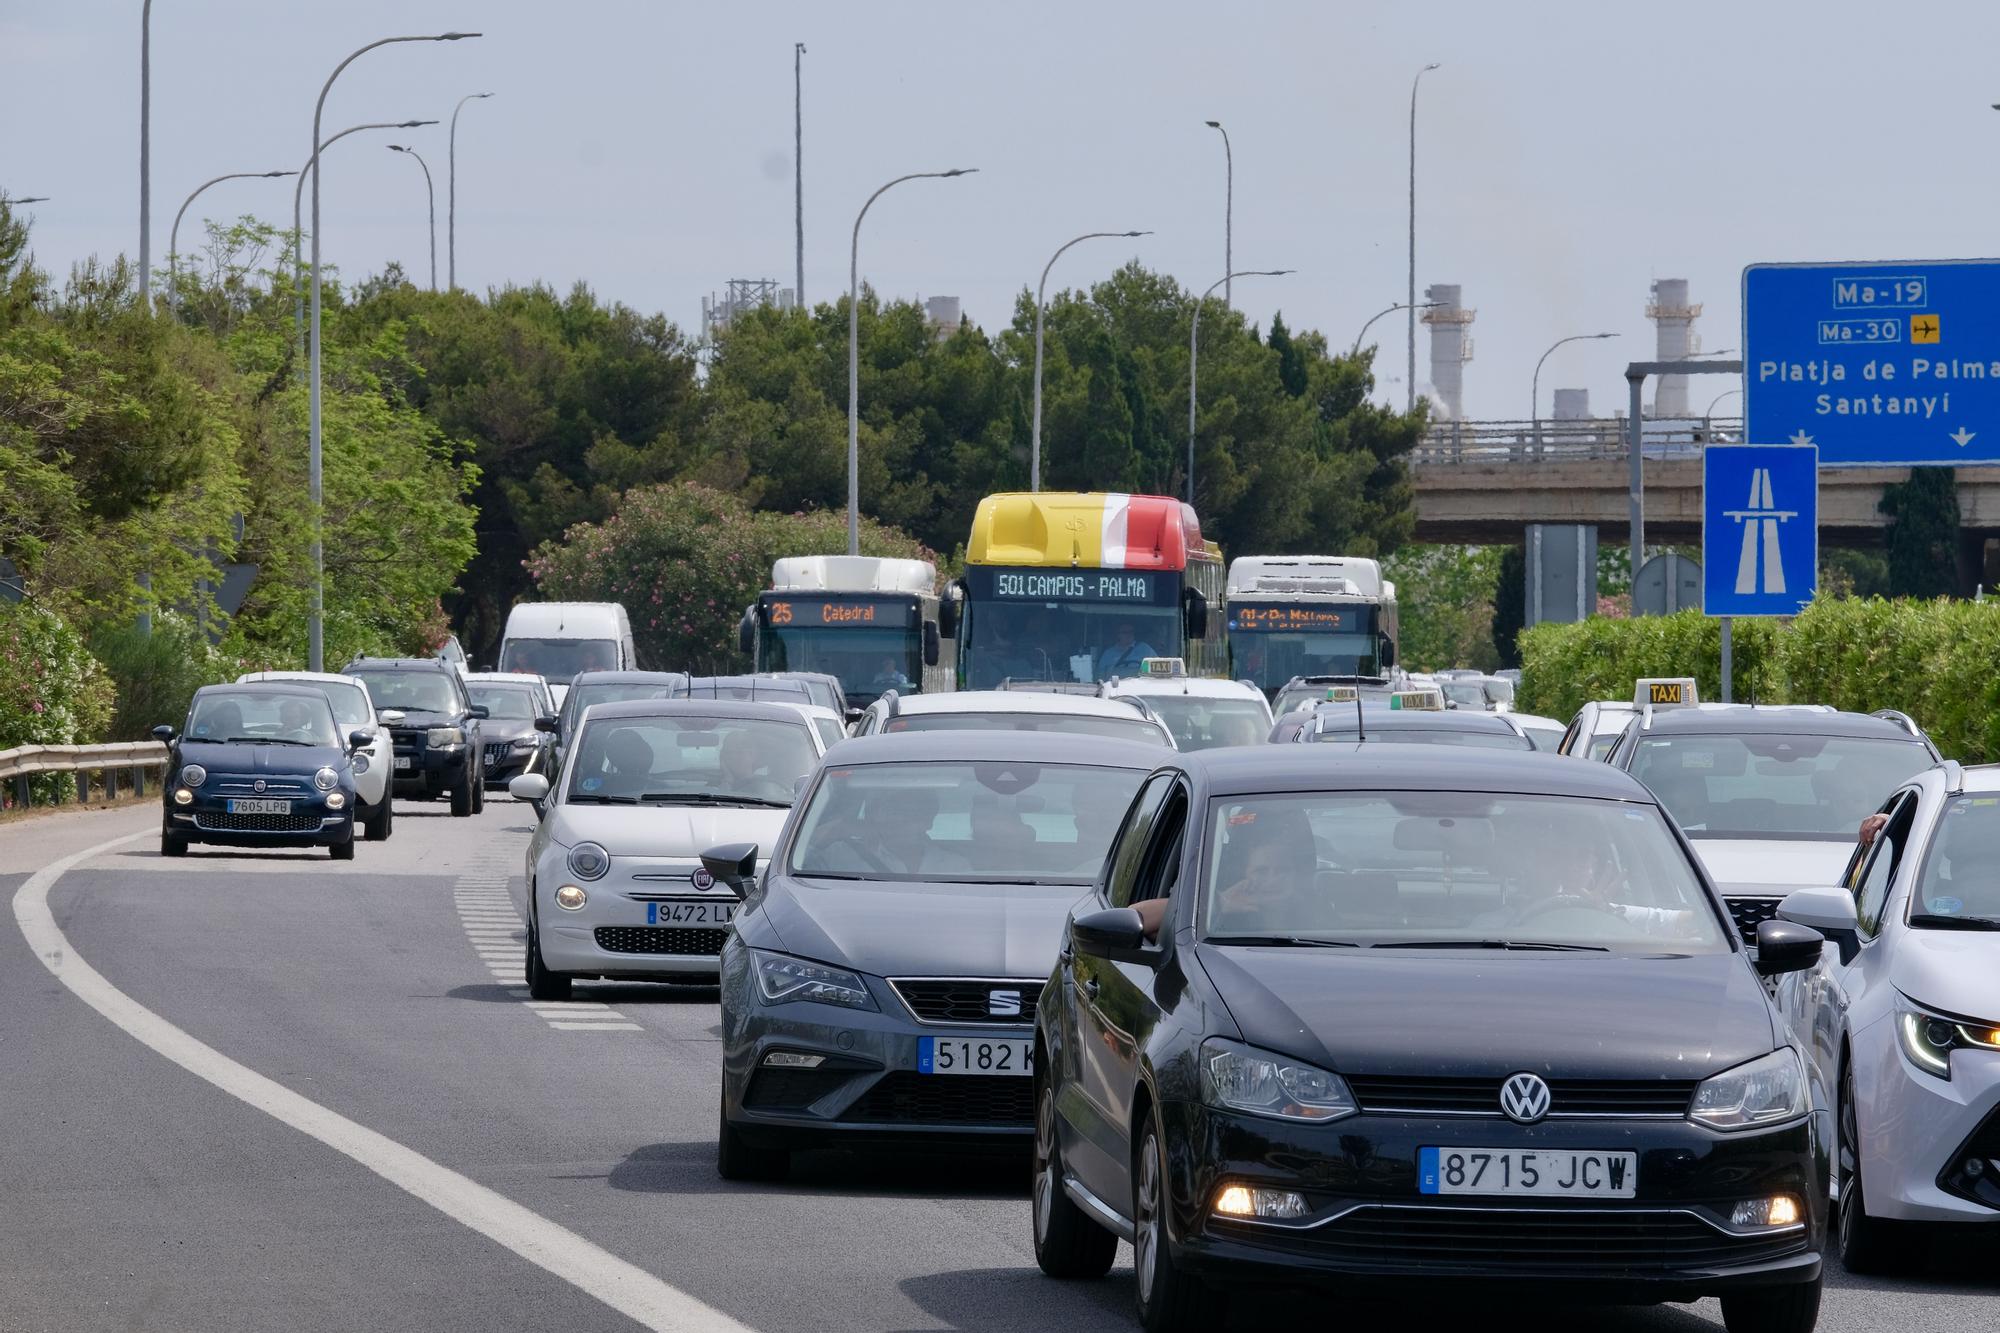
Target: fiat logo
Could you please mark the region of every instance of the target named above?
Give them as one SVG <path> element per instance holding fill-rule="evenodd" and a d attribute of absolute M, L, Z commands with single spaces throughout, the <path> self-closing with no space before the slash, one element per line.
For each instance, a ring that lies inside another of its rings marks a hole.
<path fill-rule="evenodd" d="M 1510 1119 L 1523 1124 L 1536 1123 L 1548 1114 L 1551 1101 L 1551 1092 L 1546 1082 L 1534 1073 L 1524 1072 L 1512 1075 L 1503 1083 L 1500 1094 L 1501 1109 Z"/>
<path fill-rule="evenodd" d="M 253 781 L 252 787 L 254 792 L 261 793 L 265 792 L 267 788 L 266 780 L 261 779 L 257 779 Z"/>
<path fill-rule="evenodd" d="M 713 888 L 716 882 L 713 875 L 704 867 L 698 867 L 691 874 L 691 884 L 695 889 L 705 891 Z"/>

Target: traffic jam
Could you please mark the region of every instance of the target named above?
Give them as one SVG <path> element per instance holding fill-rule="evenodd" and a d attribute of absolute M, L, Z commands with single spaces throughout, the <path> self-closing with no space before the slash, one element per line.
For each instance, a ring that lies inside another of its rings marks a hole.
<path fill-rule="evenodd" d="M 739 626 L 748 671 L 724 676 L 639 661 L 624 607 L 589 602 L 517 605 L 493 671 L 445 658 L 355 660 L 340 674 L 264 673 L 200 690 L 170 743 L 159 848 L 309 846 L 349 860 L 419 801 L 468 818 L 501 793 L 532 808 L 535 828 L 508 891 L 524 932 L 520 978 L 536 1001 L 566 1001 L 604 980 L 712 988 L 720 1003 L 714 1167 L 723 1179 L 782 1187 L 812 1152 L 1012 1156 L 1028 1193 L 1017 1222 L 1049 1284 L 1051 1323 L 1067 1287 L 1104 1280 L 1129 1245 L 1134 1318 L 1148 1331 L 1212 1329 L 1276 1291 L 1509 1293 L 1612 1306 L 1717 1300 L 1730 1333 L 1810 1333 L 1829 1273 L 1908 1274 L 1936 1235 L 2000 1222 L 2000 772 L 1955 763 L 1905 714 L 1710 702 L 1693 675 L 1643 679 L 1560 720 L 1515 711 L 1517 676 L 1410 669 L 1399 660 L 1396 590 L 1371 558 L 1219 556 L 1189 505 L 1158 495 L 1036 493 L 986 496 L 954 576 L 921 561 L 851 556 L 784 558 Z"/>

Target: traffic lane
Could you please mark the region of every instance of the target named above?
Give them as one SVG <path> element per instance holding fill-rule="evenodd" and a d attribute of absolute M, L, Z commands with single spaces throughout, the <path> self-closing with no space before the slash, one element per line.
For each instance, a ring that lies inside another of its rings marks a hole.
<path fill-rule="evenodd" d="M 85 1328 L 264 1332 L 279 1327 L 313 1333 L 353 1330 L 484 1330 L 528 1324 L 614 1333 L 635 1324 L 447 1218 L 340 1154 L 251 1108 L 137 1043 L 78 1000 L 40 964 L 10 920 L 0 939 L 0 1167 L 0 1254 L 6 1255 L 2 1328 L 28 1333 Z M 0 892 L 9 900 L 26 875 L 0 878 Z"/>

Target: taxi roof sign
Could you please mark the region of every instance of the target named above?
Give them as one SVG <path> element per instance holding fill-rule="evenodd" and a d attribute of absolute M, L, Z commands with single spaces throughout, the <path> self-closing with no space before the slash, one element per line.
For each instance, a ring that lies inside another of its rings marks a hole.
<path fill-rule="evenodd" d="M 1185 658 L 1175 657 L 1155 656 L 1143 658 L 1139 665 L 1139 675 L 1149 677 L 1162 677 L 1178 678 L 1186 676 Z"/>
<path fill-rule="evenodd" d="M 1444 711 L 1443 691 L 1435 689 L 1414 689 L 1392 692 L 1389 696 L 1389 706 L 1392 710 L 1415 711 Z"/>
<path fill-rule="evenodd" d="M 1692 706 L 1699 703 L 1697 684 L 1693 678 L 1640 678 L 1635 683 L 1633 702 L 1634 708 Z"/>
<path fill-rule="evenodd" d="M 1357 686 L 1349 685 L 1334 685 L 1328 687 L 1325 697 L 1325 701 L 1337 703 L 1350 703 L 1359 700 L 1359 690 Z"/>

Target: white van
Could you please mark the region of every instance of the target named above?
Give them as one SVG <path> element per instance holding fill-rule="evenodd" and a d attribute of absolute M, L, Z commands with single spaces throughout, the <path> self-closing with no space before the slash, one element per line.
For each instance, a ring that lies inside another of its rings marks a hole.
<path fill-rule="evenodd" d="M 496 670 L 539 675 L 547 680 L 559 706 L 573 677 L 585 671 L 638 669 L 633 638 L 626 609 L 619 603 L 554 602 L 517 604 L 510 610 Z"/>

